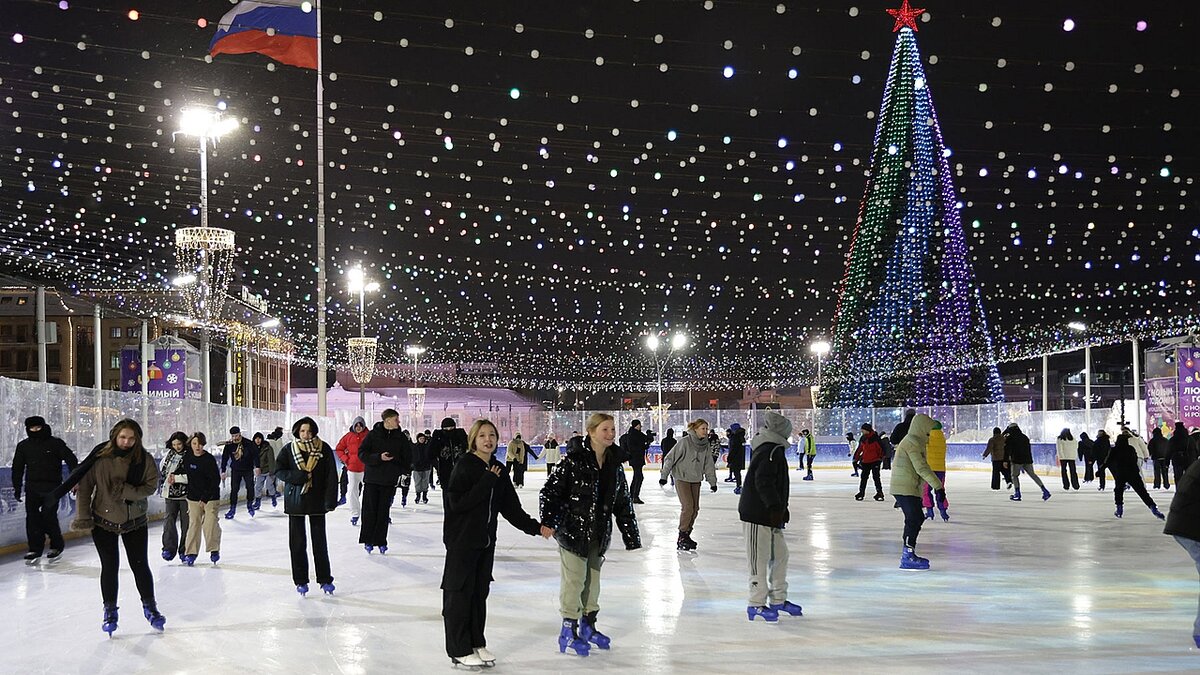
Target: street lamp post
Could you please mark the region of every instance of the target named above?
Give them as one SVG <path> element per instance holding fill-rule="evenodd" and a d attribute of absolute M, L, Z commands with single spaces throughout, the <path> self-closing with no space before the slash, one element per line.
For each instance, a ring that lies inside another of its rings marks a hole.
<path fill-rule="evenodd" d="M 672 336 L 665 356 L 659 358 L 659 348 L 668 346 L 655 334 L 649 335 L 646 339 L 646 347 L 651 350 L 657 380 L 658 400 L 657 410 L 658 414 L 658 435 L 661 440 L 663 436 L 663 416 L 662 381 L 665 368 L 671 356 L 677 351 L 681 350 L 687 346 L 687 337 L 680 332 Z"/>
<path fill-rule="evenodd" d="M 1092 369 L 1091 354 L 1091 346 L 1089 342 L 1085 347 L 1085 366 L 1084 371 L 1085 383 L 1085 418 L 1090 429 L 1091 423 L 1091 373 Z M 1083 322 L 1077 321 L 1068 322 L 1068 328 L 1074 331 L 1082 333 L 1087 330 L 1087 326 Z"/>
<path fill-rule="evenodd" d="M 411 345 L 406 348 L 406 354 L 412 357 L 413 363 L 413 388 L 416 389 L 418 382 L 418 358 L 427 350 L 423 347 Z"/>
<path fill-rule="evenodd" d="M 822 375 L 822 365 L 823 359 L 831 350 L 831 345 L 827 340 L 820 339 L 810 345 L 810 351 L 817 356 L 817 391 L 819 392 L 823 386 Z M 816 406 L 816 402 L 814 397 L 814 409 Z"/>
<path fill-rule="evenodd" d="M 360 338 L 365 338 L 365 293 L 378 291 L 380 286 L 377 282 L 367 282 L 362 268 L 354 268 L 348 271 L 349 281 L 349 291 L 358 293 L 360 310 Z M 360 410 L 365 410 L 365 385 L 370 376 L 359 381 L 360 397 Z"/>

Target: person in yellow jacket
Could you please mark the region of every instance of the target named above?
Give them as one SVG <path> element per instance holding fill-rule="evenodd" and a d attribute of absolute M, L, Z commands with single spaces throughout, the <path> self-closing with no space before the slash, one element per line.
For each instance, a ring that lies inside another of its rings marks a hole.
<path fill-rule="evenodd" d="M 929 569 L 929 560 L 916 555 L 915 549 L 916 541 L 924 520 L 920 498 L 924 483 L 931 485 L 940 504 L 947 498 L 941 481 L 930 468 L 926 458 L 927 447 L 934 421 L 926 415 L 918 414 L 913 419 L 907 433 L 898 446 L 893 459 L 890 483 L 890 490 L 896 501 L 896 506 L 903 511 L 905 519 L 903 535 L 903 551 L 900 563 L 900 569 L 915 570 Z"/>
<path fill-rule="evenodd" d="M 927 446 L 927 461 L 930 468 L 944 486 L 946 474 L 946 465 L 947 443 L 941 422 L 934 419 Z M 925 510 L 925 519 L 934 519 L 932 490 L 927 482 L 923 487 L 922 504 Z M 938 502 L 937 506 L 944 521 L 949 521 L 948 503 L 943 496 Z"/>

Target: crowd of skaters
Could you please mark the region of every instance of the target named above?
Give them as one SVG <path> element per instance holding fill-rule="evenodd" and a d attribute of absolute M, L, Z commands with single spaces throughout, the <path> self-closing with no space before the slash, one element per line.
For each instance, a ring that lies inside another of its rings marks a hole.
<path fill-rule="evenodd" d="M 561 448 L 552 436 L 545 443 L 548 477 L 540 492 L 538 518 L 525 513 L 516 495 L 533 449 L 517 434 L 508 444 L 504 462 L 495 456 L 500 432 L 490 420 L 477 420 L 467 432 L 447 417 L 439 430 L 410 436 L 394 410 L 386 410 L 370 430 L 360 416 L 333 447 L 320 438 L 317 423 L 307 416 L 295 422 L 285 443 L 283 429 L 246 438 L 233 426 L 217 460 L 202 432 L 171 434 L 158 464 L 144 446 L 141 428 L 135 420 L 120 420 L 81 463 L 41 417 L 26 418 L 26 435 L 14 456 L 13 481 L 16 497 L 27 501 L 28 564 L 36 564 L 49 541 L 51 563 L 61 558 L 65 544 L 57 522 L 56 502 L 70 490 L 78 495 L 73 529 L 90 533 L 101 562 L 102 629 L 111 635 L 117 628 L 117 574 L 120 546 L 133 573 L 145 617 L 155 630 L 165 629 L 147 559 L 149 497 L 157 493 L 166 501 L 161 557 L 194 565 L 202 540 L 213 564 L 220 560 L 221 525 L 218 510 L 222 481 L 231 479 L 230 505 L 224 519 L 236 517 L 239 491 L 246 489 L 246 512 L 252 517 L 267 497 L 275 508 L 281 493 L 288 518 L 292 579 L 299 594 L 308 593 L 310 550 L 320 588 L 334 594 L 326 534 L 326 515 L 347 502 L 366 553 L 387 553 L 388 515 L 398 488 L 421 504 L 439 484 L 443 492 L 445 561 L 442 583 L 447 655 L 458 665 L 491 666 L 496 658 L 487 648 L 484 629 L 499 515 L 527 534 L 556 539 L 561 559 L 559 650 L 585 656 L 594 648 L 609 649 L 612 640 L 598 630 L 600 573 L 616 522 L 627 551 L 641 548 L 635 505 L 640 503 L 641 471 L 653 438 L 636 420 L 618 441 L 613 416 L 597 413 Z M 801 607 L 787 599 L 788 549 L 783 533 L 788 521 L 790 421 L 770 410 L 750 442 L 750 466 L 745 466 L 745 431 L 735 424 L 729 430 L 729 482 L 736 482 L 749 571 L 748 618 L 777 622 L 781 613 L 802 616 Z M 1131 487 L 1158 518 L 1162 518 L 1141 477 L 1143 463 L 1153 463 L 1156 489 L 1169 489 L 1171 468 L 1177 489 L 1166 528 L 1200 566 L 1200 461 L 1200 431 L 1178 424 L 1170 437 L 1155 429 L 1148 444 L 1126 428 L 1112 442 L 1102 429 L 1094 440 L 1064 429 L 1055 444 L 1065 490 L 1079 489 L 1076 462 L 1084 464 L 1084 484 L 1113 476 L 1116 517 L 1122 517 L 1124 488 Z M 946 488 L 946 438 L 940 422 L 911 410 L 887 438 L 865 423 L 847 438 L 862 501 L 869 479 L 874 479 L 875 501 L 884 501 L 879 469 L 891 470 L 890 491 L 903 516 L 900 569 L 927 570 L 931 563 L 915 553 L 921 527 L 937 508 L 944 520 L 950 519 Z M 661 486 L 672 480 L 680 503 L 678 549 L 692 552 L 702 483 L 718 491 L 716 468 L 722 442 L 706 420 L 697 419 L 677 438 L 672 428 L 662 440 Z M 1034 471 L 1030 439 L 1015 425 L 994 431 L 983 456 L 992 458 L 992 488 L 999 491 L 1002 478 L 1020 502 L 1020 476 L 1027 473 L 1048 501 L 1051 494 Z M 803 480 L 811 480 L 816 437 L 802 429 L 797 445 Z M 626 483 L 624 464 L 633 468 L 634 480 Z M 1193 630 L 1200 647 L 1200 613 Z"/>

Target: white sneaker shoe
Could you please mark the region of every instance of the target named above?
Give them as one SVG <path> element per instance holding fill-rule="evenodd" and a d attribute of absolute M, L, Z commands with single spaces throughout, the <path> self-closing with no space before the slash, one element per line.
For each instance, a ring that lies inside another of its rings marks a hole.
<path fill-rule="evenodd" d="M 487 663 L 476 654 L 475 653 L 461 657 L 451 657 L 453 665 L 457 666 L 472 667 L 484 667 Z"/>
<path fill-rule="evenodd" d="M 486 665 L 490 666 L 494 665 L 496 658 L 494 654 L 484 647 L 474 649 L 474 654 L 484 661 Z"/>

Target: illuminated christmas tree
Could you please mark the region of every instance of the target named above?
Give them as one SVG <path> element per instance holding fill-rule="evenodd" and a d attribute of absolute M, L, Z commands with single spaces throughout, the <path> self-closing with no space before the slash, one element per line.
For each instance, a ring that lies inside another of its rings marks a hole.
<path fill-rule="evenodd" d="M 833 350 L 820 401 L 830 407 L 969 404 L 1001 401 L 1003 396 L 981 297 L 971 267 L 949 162 L 917 44 L 915 19 L 925 10 L 910 8 L 906 0 L 900 10 L 888 10 L 896 19 L 897 38 L 886 84 L 868 178 L 859 211 L 835 321 Z"/>

